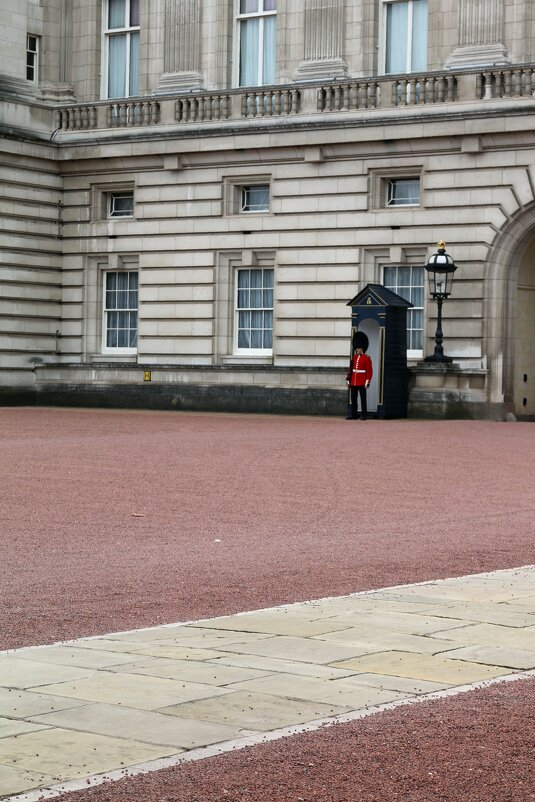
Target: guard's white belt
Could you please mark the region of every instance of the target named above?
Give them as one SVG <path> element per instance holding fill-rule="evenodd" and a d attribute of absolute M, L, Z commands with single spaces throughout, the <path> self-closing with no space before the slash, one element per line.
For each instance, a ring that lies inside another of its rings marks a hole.
<path fill-rule="evenodd" d="M 362 369 L 353 369 L 353 372 L 358 373 L 366 373 L 366 370 Z"/>

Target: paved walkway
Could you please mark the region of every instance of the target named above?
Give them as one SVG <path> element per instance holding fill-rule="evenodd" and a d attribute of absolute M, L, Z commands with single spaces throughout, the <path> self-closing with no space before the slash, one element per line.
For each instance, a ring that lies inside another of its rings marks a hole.
<path fill-rule="evenodd" d="M 185 624 L 170 625 L 0 653 L 0 797 L 35 800 L 129 773 L 147 771 L 321 725 L 331 720 L 348 720 L 432 694 L 451 694 L 472 686 L 535 671 L 535 566 L 331 598 Z"/>

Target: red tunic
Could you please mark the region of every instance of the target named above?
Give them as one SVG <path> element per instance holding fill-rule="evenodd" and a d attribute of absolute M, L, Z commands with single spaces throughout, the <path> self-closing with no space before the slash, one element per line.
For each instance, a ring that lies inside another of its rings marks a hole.
<path fill-rule="evenodd" d="M 373 373 L 371 358 L 366 354 L 356 354 L 352 357 L 351 366 L 347 373 L 346 379 L 350 381 L 350 386 L 362 386 L 371 381 Z"/>

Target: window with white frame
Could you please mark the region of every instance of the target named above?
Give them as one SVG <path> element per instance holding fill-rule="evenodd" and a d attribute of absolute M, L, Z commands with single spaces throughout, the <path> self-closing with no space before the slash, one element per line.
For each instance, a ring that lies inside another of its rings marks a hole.
<path fill-rule="evenodd" d="M 272 352 L 273 344 L 273 309 L 274 287 L 274 268 L 241 268 L 236 270 L 235 319 L 235 353 L 240 354 L 268 354 Z"/>
<path fill-rule="evenodd" d="M 425 270 L 423 266 L 386 266 L 384 270 L 383 285 L 414 305 L 411 309 L 407 309 L 407 348 L 409 357 L 417 357 L 422 355 L 423 351 L 424 289 Z"/>
<path fill-rule="evenodd" d="M 135 353 L 137 348 L 138 318 L 138 272 L 133 270 L 120 270 L 116 271 L 105 271 L 104 278 L 103 352 L 130 353 Z"/>
<path fill-rule="evenodd" d="M 106 77 L 106 83 L 102 90 L 107 98 L 118 98 L 138 95 L 139 57 L 140 18 L 140 0 L 108 0 L 104 4 L 104 29 L 106 69 L 102 72 Z"/>
<path fill-rule="evenodd" d="M 238 71 L 237 82 L 239 86 L 257 86 L 271 84 L 275 82 L 276 24 L 277 0 L 237 0 L 237 17 Z"/>
<path fill-rule="evenodd" d="M 428 0 L 382 0 L 383 6 L 383 58 L 384 70 L 385 74 L 393 74 L 425 71 L 427 67 L 428 23 Z"/>
<path fill-rule="evenodd" d="M 385 180 L 385 206 L 405 206 L 418 205 L 420 201 L 420 179 L 416 177 L 392 178 Z"/>
<path fill-rule="evenodd" d="M 132 218 L 134 211 L 134 194 L 132 190 L 127 192 L 109 192 L 107 198 L 107 208 L 108 217 L 113 218 Z"/>
<path fill-rule="evenodd" d="M 240 188 L 240 211 L 244 213 L 269 211 L 269 184 L 260 184 L 256 185 L 242 185 Z"/>
<path fill-rule="evenodd" d="M 258 214 L 270 212 L 271 194 L 271 176 L 267 174 L 257 174 L 248 176 L 234 176 L 224 177 L 222 186 L 223 192 L 223 202 L 222 211 L 223 215 Z"/>
<path fill-rule="evenodd" d="M 39 37 L 29 34 L 27 35 L 26 56 L 26 79 L 34 83 L 38 83 L 39 51 Z"/>

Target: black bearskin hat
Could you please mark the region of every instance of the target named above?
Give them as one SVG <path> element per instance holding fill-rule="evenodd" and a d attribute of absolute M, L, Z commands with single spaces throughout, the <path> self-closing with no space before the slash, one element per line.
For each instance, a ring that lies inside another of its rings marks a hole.
<path fill-rule="evenodd" d="M 353 347 L 355 351 L 358 348 L 362 348 L 365 353 L 369 345 L 369 341 L 368 337 L 364 332 L 360 331 L 356 331 L 353 336 Z"/>

